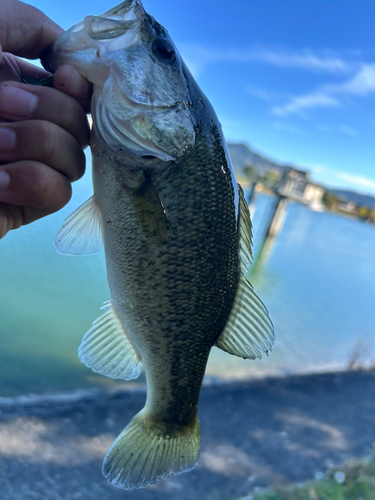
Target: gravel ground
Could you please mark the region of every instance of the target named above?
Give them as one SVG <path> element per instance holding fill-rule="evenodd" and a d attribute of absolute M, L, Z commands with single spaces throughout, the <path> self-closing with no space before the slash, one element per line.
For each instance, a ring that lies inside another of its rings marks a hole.
<path fill-rule="evenodd" d="M 159 481 L 156 485 L 139 490 L 127 491 L 116 490 L 101 475 L 102 461 L 112 441 L 144 403 L 145 391 L 120 390 L 109 393 L 95 393 L 81 397 L 12 402 L 0 401 L 0 500 L 114 500 L 118 499 L 147 500 L 232 500 L 249 494 L 254 488 L 307 480 L 330 467 L 354 457 L 368 456 L 375 453 L 375 372 L 346 372 L 340 373 L 263 379 L 250 382 L 208 386 L 203 388 L 199 408 L 202 431 L 202 440 L 200 460 L 194 471 Z"/>

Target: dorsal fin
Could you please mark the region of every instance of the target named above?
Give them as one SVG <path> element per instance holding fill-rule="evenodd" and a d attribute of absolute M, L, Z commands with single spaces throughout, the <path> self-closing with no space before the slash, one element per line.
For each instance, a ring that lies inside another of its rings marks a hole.
<path fill-rule="evenodd" d="M 240 276 L 236 294 L 230 314 L 224 329 L 217 341 L 214 345 L 229 353 L 247 359 L 261 358 L 263 352 L 267 354 L 271 351 L 274 340 L 274 329 L 267 310 L 262 302 L 253 291 L 253 288 L 246 276 L 252 257 L 251 247 L 252 243 L 252 227 L 249 210 L 245 201 L 242 188 L 238 184 L 239 192 L 239 246 L 240 268 Z"/>

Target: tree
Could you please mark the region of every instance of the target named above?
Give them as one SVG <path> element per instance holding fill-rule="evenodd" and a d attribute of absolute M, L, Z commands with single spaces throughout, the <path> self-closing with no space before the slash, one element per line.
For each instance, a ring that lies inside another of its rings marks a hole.
<path fill-rule="evenodd" d="M 255 171 L 254 167 L 250 165 L 246 165 L 243 170 L 245 175 L 249 180 L 250 182 L 255 176 Z"/>
<path fill-rule="evenodd" d="M 370 211 L 368 207 L 364 206 L 361 206 L 359 210 L 359 216 L 363 219 L 367 219 L 368 216 Z"/>
<path fill-rule="evenodd" d="M 324 193 L 323 198 L 323 203 L 328 207 L 326 208 L 332 209 L 336 207 L 340 200 L 329 191 L 327 189 Z"/>
<path fill-rule="evenodd" d="M 369 212 L 368 218 L 370 222 L 375 223 L 375 209 L 371 209 Z"/>

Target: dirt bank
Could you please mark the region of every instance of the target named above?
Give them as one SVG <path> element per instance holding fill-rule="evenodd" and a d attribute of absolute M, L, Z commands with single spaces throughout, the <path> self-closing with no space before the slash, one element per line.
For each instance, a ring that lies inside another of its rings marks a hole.
<path fill-rule="evenodd" d="M 203 388 L 199 408 L 202 431 L 201 456 L 198 465 L 193 471 L 161 481 L 152 487 L 126 492 L 114 489 L 101 475 L 101 462 L 112 441 L 137 411 L 143 406 L 145 395 L 143 391 L 122 391 L 96 394 L 74 401 L 68 400 L 11 404 L 0 403 L 0 500 L 71 500 L 75 499 L 106 500 L 124 499 L 145 500 L 231 500 L 247 494 L 256 486 L 307 480 L 334 464 L 338 464 L 352 457 L 368 456 L 375 452 L 375 372 L 349 372 L 343 373 L 275 378 Z"/>

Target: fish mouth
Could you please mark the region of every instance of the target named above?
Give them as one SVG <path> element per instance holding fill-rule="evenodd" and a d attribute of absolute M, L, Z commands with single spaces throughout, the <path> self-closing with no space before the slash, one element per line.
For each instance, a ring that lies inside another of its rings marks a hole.
<path fill-rule="evenodd" d="M 186 148 L 195 142 L 195 134 L 190 115 L 186 105 L 188 90 L 181 74 L 181 64 L 177 50 L 165 29 L 151 16 L 146 13 L 140 0 L 126 0 L 119 5 L 112 8 L 100 16 L 86 16 L 83 21 L 75 25 L 58 37 L 54 43 L 46 49 L 41 58 L 43 66 L 53 73 L 62 64 L 70 64 L 82 75 L 93 84 L 94 93 L 91 105 L 95 134 L 115 152 L 127 152 L 137 156 L 152 156 L 164 161 L 174 160 L 186 152 Z M 179 90 L 175 92 L 175 85 Z"/>
<path fill-rule="evenodd" d="M 126 0 L 99 16 L 86 16 L 83 21 L 73 26 L 62 34 L 49 46 L 42 53 L 40 59 L 43 66 L 48 71 L 54 73 L 61 64 L 70 64 L 87 77 L 88 72 L 82 71 L 85 60 L 89 65 L 93 59 L 108 50 L 108 45 L 116 46 L 120 40 L 125 49 L 138 41 L 139 26 L 146 14 L 142 4 L 139 0 Z M 104 41 L 107 47 L 104 46 Z"/>
<path fill-rule="evenodd" d="M 134 11 L 137 8 L 142 14 L 146 13 L 140 0 L 124 0 L 123 2 L 112 8 L 101 15 L 100 17 L 105 17 L 109 18 L 115 16 L 124 19 L 127 14 L 132 10 Z"/>

